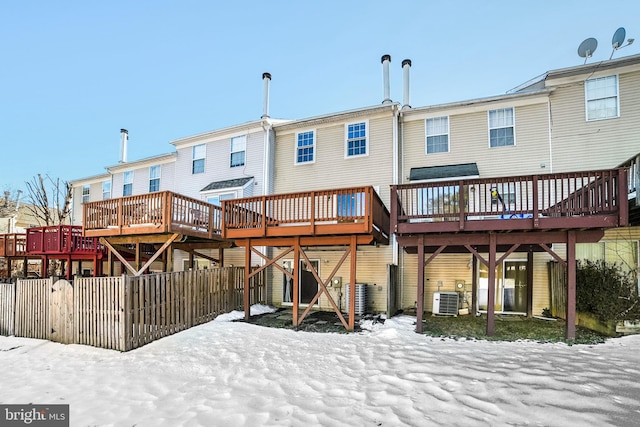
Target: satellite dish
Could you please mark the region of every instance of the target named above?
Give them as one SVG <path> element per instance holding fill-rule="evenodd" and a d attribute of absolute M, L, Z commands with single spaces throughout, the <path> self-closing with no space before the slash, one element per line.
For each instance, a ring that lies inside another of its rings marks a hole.
<path fill-rule="evenodd" d="M 633 38 L 627 39 L 627 44 L 623 45 L 626 36 L 626 32 L 624 28 L 620 26 L 616 31 L 613 36 L 612 41 L 612 46 L 613 50 L 611 54 L 610 59 L 612 58 L 615 51 L 627 46 L 634 42 Z"/>
<path fill-rule="evenodd" d="M 595 51 L 597 47 L 597 40 L 594 38 L 587 38 L 579 45 L 578 50 L 578 56 L 585 58 L 585 64 L 587 59 L 591 57 Z"/>
<path fill-rule="evenodd" d="M 612 39 L 612 46 L 614 50 L 620 48 L 625 40 L 626 35 L 626 31 L 624 27 L 619 27 L 615 32 Z"/>

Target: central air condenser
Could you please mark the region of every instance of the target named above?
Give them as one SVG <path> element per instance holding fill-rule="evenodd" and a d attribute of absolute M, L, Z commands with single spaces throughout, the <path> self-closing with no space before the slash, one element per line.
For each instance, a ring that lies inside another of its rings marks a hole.
<path fill-rule="evenodd" d="M 459 296 L 457 292 L 435 292 L 433 298 L 433 309 L 432 313 L 435 315 L 449 315 L 458 316 L 458 296 Z"/>

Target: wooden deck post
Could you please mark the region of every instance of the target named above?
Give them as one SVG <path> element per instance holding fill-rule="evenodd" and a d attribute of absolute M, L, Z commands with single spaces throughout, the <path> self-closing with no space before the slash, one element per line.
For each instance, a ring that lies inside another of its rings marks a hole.
<path fill-rule="evenodd" d="M 495 301 L 496 271 L 496 235 L 493 233 L 489 233 L 489 242 L 488 281 L 487 321 L 486 334 L 488 336 L 493 336 L 494 334 Z"/>
<path fill-rule="evenodd" d="M 355 325 L 355 300 L 356 284 L 357 276 L 356 278 L 357 258 L 357 240 L 355 236 L 352 236 L 350 246 L 350 274 L 349 305 L 349 315 L 348 330 L 353 332 Z"/>
<path fill-rule="evenodd" d="M 565 327 L 566 337 L 567 340 L 575 340 L 576 304 L 576 260 L 575 255 L 576 233 L 573 229 L 567 232 L 567 292 L 566 323 Z"/>
<path fill-rule="evenodd" d="M 243 303 L 244 307 L 245 321 L 248 321 L 250 317 L 250 289 L 249 278 L 251 271 L 250 267 L 251 261 L 251 239 L 248 239 L 245 248 L 245 255 L 244 282 Z"/>
<path fill-rule="evenodd" d="M 293 317 L 292 322 L 294 327 L 298 327 L 299 292 L 300 265 L 300 240 L 299 236 L 296 236 L 294 244 L 294 254 L 293 277 Z"/>
<path fill-rule="evenodd" d="M 416 324 L 416 333 L 422 333 L 423 329 L 422 320 L 423 322 L 424 304 L 424 274 L 425 270 L 424 249 L 424 235 L 422 234 L 418 236 L 418 242 L 417 246 L 418 258 L 417 266 L 418 270 L 417 289 Z"/>

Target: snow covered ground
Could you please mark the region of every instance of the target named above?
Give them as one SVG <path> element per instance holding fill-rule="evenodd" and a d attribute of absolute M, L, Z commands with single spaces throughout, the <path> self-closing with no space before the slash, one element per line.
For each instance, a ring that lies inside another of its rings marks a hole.
<path fill-rule="evenodd" d="M 365 323 L 365 332 L 348 334 L 296 332 L 292 330 L 268 328 L 227 320 L 244 315 L 238 311 L 127 353 L 76 345 L 64 345 L 40 340 L 0 336 L 1 404 L 70 404 L 71 426 L 430 426 L 435 425 L 483 426 L 516 425 L 547 426 L 640 426 L 640 336 L 612 339 L 601 345 L 577 345 L 437 339 L 413 333 L 415 317 L 397 316 L 381 324 Z M 254 306 L 251 314 L 270 310 L 266 306 Z"/>

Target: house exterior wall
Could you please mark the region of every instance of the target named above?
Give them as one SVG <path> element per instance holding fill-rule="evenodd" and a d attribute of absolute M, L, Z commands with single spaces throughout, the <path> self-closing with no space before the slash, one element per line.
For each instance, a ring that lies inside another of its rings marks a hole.
<path fill-rule="evenodd" d="M 548 173 L 547 167 L 549 163 L 549 121 L 546 95 L 521 99 L 515 98 L 483 103 L 471 107 L 467 106 L 438 109 L 434 111 L 428 109 L 423 111 L 419 109 L 403 115 L 402 132 L 404 136 L 403 175 L 406 183 L 411 168 L 469 163 L 477 163 L 480 177 L 507 176 L 541 173 Z M 489 133 L 488 112 L 491 110 L 514 107 L 515 121 L 515 146 L 489 148 Z M 426 154 L 426 118 L 449 116 L 449 152 Z"/>
<path fill-rule="evenodd" d="M 177 151 L 175 188 L 174 192 L 198 199 L 205 200 L 207 196 L 202 194 L 201 190 L 211 183 L 226 180 L 249 177 L 253 177 L 255 190 L 248 191 L 253 195 L 262 194 L 262 186 L 264 162 L 264 131 L 259 123 L 251 123 L 244 126 L 239 126 L 219 131 L 187 138 L 173 142 Z M 230 167 L 231 138 L 246 135 L 245 166 Z M 192 174 L 193 154 L 193 147 L 200 144 L 206 144 L 205 168 L 203 173 Z M 237 193 L 236 197 L 244 197 L 247 191 Z"/>
<path fill-rule="evenodd" d="M 553 171 L 557 172 L 613 168 L 638 154 L 640 145 L 640 134 L 637 127 L 640 119 L 640 64 L 633 69 L 619 73 L 615 70 L 610 70 L 591 72 L 568 79 L 550 79 L 546 85 L 555 89 L 550 98 L 552 121 L 551 138 L 553 157 Z M 603 77 L 617 74 L 619 87 L 619 117 L 600 120 L 586 121 L 585 80 L 588 78 Z"/>

